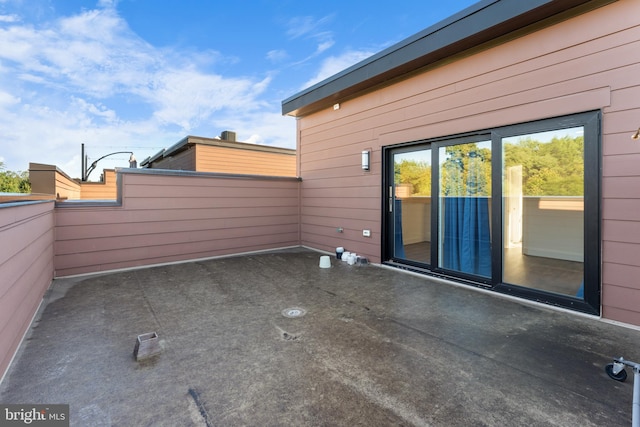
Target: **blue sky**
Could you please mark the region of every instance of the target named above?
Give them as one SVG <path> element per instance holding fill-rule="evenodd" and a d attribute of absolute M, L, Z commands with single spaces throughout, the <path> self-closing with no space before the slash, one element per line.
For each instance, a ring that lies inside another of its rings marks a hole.
<path fill-rule="evenodd" d="M 29 162 L 54 164 L 74 178 L 81 175 L 81 146 L 83 142 L 90 162 L 113 151 L 133 151 L 139 162 L 189 135 L 215 137 L 225 130 L 235 131 L 239 141 L 295 149 L 295 118 L 281 116 L 281 101 L 308 87 L 473 4 L 476 0 L 338 1 L 329 0 L 309 2 L 281 0 L 225 1 L 179 0 L 0 0 L 0 160 L 8 170 L 27 171 Z M 98 169 L 128 165 L 128 155 L 114 155 L 99 162 Z M 98 170 L 90 178 L 98 179 Z"/>

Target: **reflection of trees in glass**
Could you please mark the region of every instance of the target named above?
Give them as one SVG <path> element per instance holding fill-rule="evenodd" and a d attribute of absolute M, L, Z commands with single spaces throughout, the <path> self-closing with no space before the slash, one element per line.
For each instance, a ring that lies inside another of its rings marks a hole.
<path fill-rule="evenodd" d="M 395 180 L 396 184 L 412 184 L 413 195 L 418 196 L 431 196 L 431 165 L 426 162 L 420 161 L 403 159 L 400 163 L 396 162 L 394 166 L 395 170 Z"/>
<path fill-rule="evenodd" d="M 529 137 L 519 139 L 517 143 L 504 143 L 504 163 L 506 167 L 522 165 L 523 169 L 523 195 L 528 196 L 582 196 L 584 192 L 584 145 L 583 136 L 574 137 L 566 136 L 559 138 L 554 138 L 548 143 L 539 142 Z"/>
<path fill-rule="evenodd" d="M 491 150 L 487 148 L 478 148 L 477 143 L 469 143 L 450 146 L 445 148 L 445 159 L 440 169 L 440 186 L 442 195 L 449 196 L 491 196 Z"/>

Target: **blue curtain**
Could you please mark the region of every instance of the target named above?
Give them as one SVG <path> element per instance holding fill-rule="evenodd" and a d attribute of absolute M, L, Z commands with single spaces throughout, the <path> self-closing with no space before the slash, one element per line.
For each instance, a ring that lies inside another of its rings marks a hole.
<path fill-rule="evenodd" d="M 464 174 L 464 163 L 460 160 L 453 160 L 449 163 L 448 170 L 450 188 L 445 190 L 444 205 L 443 267 L 449 269 L 487 277 L 491 277 L 491 246 L 489 220 L 489 197 L 479 197 L 485 192 L 481 166 L 483 159 L 470 152 L 466 182 L 462 181 Z"/>

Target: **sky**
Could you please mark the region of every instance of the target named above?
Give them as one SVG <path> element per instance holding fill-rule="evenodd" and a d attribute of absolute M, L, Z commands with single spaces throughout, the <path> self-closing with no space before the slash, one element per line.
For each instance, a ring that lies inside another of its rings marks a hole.
<path fill-rule="evenodd" d="M 83 143 L 89 164 L 107 154 L 120 151 L 132 151 L 139 162 L 189 135 L 214 138 L 226 130 L 236 132 L 237 141 L 295 149 L 295 118 L 281 115 L 281 101 L 474 4 L 476 0 L 334 1 L 253 0 L 249 1 L 163 0 L 0 0 L 0 160 L 6 170 L 27 171 L 30 162 L 55 165 L 73 178 L 81 177 L 81 147 Z M 129 154 L 115 154 L 100 161 L 92 181 L 97 179 L 102 168 L 128 167 Z"/>

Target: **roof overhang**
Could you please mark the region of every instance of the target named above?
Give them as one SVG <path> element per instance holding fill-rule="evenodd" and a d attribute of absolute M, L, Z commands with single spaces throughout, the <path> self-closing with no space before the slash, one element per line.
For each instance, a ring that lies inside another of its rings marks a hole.
<path fill-rule="evenodd" d="M 218 138 L 210 138 L 188 135 L 167 149 L 163 149 L 154 155 L 143 160 L 140 165 L 142 167 L 149 167 L 154 162 L 166 158 L 174 156 L 197 145 L 206 146 L 212 146 L 252 151 L 257 152 L 264 152 L 296 156 L 296 150 L 292 149 L 249 143 L 234 141 L 223 140 Z"/>
<path fill-rule="evenodd" d="M 390 81 L 505 36 L 572 10 L 577 14 L 584 11 L 580 6 L 590 5 L 597 7 L 616 0 L 483 0 L 454 15 L 316 84 L 282 101 L 282 114 L 296 117 L 300 117 L 328 107 L 385 84 Z"/>

